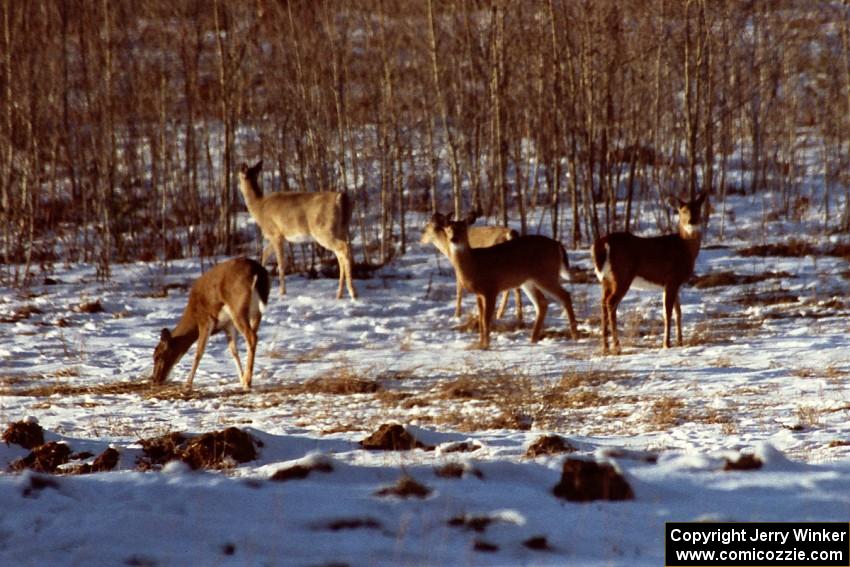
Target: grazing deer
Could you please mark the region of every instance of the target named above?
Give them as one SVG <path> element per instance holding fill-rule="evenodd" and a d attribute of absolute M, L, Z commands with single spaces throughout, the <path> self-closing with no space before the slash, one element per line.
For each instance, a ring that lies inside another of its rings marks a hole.
<path fill-rule="evenodd" d="M 571 334 L 574 339 L 578 338 L 577 327 L 570 294 L 560 286 L 559 275 L 568 276 L 568 260 L 565 249 L 559 242 L 544 236 L 522 236 L 485 248 L 471 248 L 468 228 L 477 218 L 476 213 L 470 213 L 465 220 L 457 221 L 435 217 L 438 226 L 444 230 L 449 243 L 449 257 L 463 286 L 477 295 L 480 347 L 489 348 L 490 326 L 498 293 L 521 286 L 535 307 L 536 317 L 531 336 L 532 343 L 540 339 L 548 304 L 544 292 L 553 296 L 561 302 L 569 317 Z"/>
<path fill-rule="evenodd" d="M 646 238 L 637 236 L 627 232 L 616 232 L 596 240 L 591 251 L 595 272 L 602 285 L 602 335 L 603 351 L 608 353 L 608 328 L 610 324 L 615 353 L 621 352 L 617 329 L 616 311 L 619 304 L 631 286 L 641 289 L 663 289 L 664 315 L 664 329 L 663 348 L 670 348 L 670 314 L 675 310 L 678 346 L 682 346 L 681 309 L 678 295 L 680 287 L 691 277 L 701 245 L 702 209 L 707 193 L 703 192 L 688 203 L 678 198 L 670 198 L 671 206 L 677 207 L 679 216 L 678 233 Z"/>
<path fill-rule="evenodd" d="M 230 351 L 233 356 L 243 389 L 250 390 L 261 316 L 268 300 L 270 285 L 270 276 L 261 264 L 251 259 L 235 258 L 218 264 L 199 277 L 191 287 L 188 302 L 180 320 L 172 332 L 162 328 L 160 340 L 154 351 L 154 368 L 152 379 L 153 384 L 160 384 L 166 381 L 172 369 L 197 340 L 195 358 L 185 386 L 191 389 L 194 376 L 205 349 L 209 336 L 223 330 L 227 336 Z M 246 340 L 248 352 L 244 373 L 237 351 L 235 331 L 241 333 Z"/>
<path fill-rule="evenodd" d="M 348 236 L 348 228 L 353 209 L 351 201 L 345 193 L 329 192 L 279 192 L 264 196 L 259 184 L 259 177 L 262 167 L 262 160 L 252 167 L 242 164 L 239 174 L 240 188 L 250 213 L 259 226 L 264 237 L 268 239 L 277 258 L 281 295 L 285 295 L 285 241 L 302 242 L 313 240 L 336 255 L 339 265 L 339 283 L 336 298 L 341 299 L 345 282 L 351 299 L 356 299 L 357 294 L 352 282 L 352 256 Z M 265 251 L 261 262 L 267 258 Z"/>
<path fill-rule="evenodd" d="M 503 227 L 492 226 L 472 227 L 468 228 L 469 241 L 472 248 L 480 248 L 489 247 L 515 238 L 519 235 L 515 230 Z M 449 242 L 444 230 L 440 226 L 446 223 L 445 217 L 439 213 L 435 213 L 430 222 L 426 224 L 420 242 L 422 244 L 432 244 L 446 257 L 450 259 Z M 456 274 L 456 304 L 454 316 L 460 318 L 462 311 L 463 286 L 460 279 Z M 523 319 L 520 289 L 515 288 L 515 301 L 518 321 L 522 323 Z M 500 306 L 496 314 L 496 318 L 502 318 L 507 305 L 509 292 L 505 291 Z"/>

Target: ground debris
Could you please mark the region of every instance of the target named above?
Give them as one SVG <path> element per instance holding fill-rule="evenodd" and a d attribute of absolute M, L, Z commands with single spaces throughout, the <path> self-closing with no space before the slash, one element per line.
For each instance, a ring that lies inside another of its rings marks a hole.
<path fill-rule="evenodd" d="M 432 450 L 435 448 L 420 442 L 412 435 L 400 424 L 383 424 L 373 433 L 366 438 L 359 442 L 362 448 L 369 450 L 404 451 L 418 448 L 426 450 Z"/>
<path fill-rule="evenodd" d="M 2 438 L 7 444 L 16 444 L 26 449 L 31 449 L 44 444 L 44 439 L 43 428 L 34 420 L 24 420 L 16 422 L 10 423 L 4 432 Z"/>
<path fill-rule="evenodd" d="M 188 438 L 181 433 L 171 432 L 156 438 L 140 440 L 145 456 L 139 459 L 137 464 L 143 471 L 173 460 L 178 460 L 187 464 L 193 469 L 219 469 L 232 467 L 234 462 L 244 463 L 255 459 L 257 442 L 251 435 L 235 427 L 230 427 L 223 430 L 204 434 Z"/>
<path fill-rule="evenodd" d="M 619 473 L 612 464 L 568 458 L 564 463 L 560 482 L 552 489 L 555 496 L 574 502 L 587 502 L 597 500 L 609 500 L 613 501 L 634 499 L 634 494 L 632 489 L 621 473 Z"/>

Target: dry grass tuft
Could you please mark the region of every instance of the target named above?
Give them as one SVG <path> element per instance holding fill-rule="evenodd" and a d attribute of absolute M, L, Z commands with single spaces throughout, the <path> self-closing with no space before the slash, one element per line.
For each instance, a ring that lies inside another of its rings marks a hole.
<path fill-rule="evenodd" d="M 374 495 L 383 497 L 390 496 L 394 496 L 400 498 L 408 498 L 413 497 L 423 499 L 430 495 L 432 490 L 414 479 L 408 475 L 403 475 L 395 485 L 378 490 Z"/>
<path fill-rule="evenodd" d="M 382 389 L 381 384 L 375 380 L 357 376 L 352 370 L 346 369 L 336 369 L 328 372 L 318 377 L 307 381 L 303 386 L 303 392 L 312 394 L 348 395 L 374 393 Z"/>
<path fill-rule="evenodd" d="M 695 288 L 702 289 L 716 287 L 753 284 L 765 281 L 771 279 L 791 279 L 795 276 L 787 272 L 766 272 L 758 274 L 736 274 L 730 271 L 719 271 L 695 277 L 692 282 Z"/>
<path fill-rule="evenodd" d="M 655 401 L 651 407 L 649 420 L 652 425 L 659 428 L 667 428 L 675 426 L 681 423 L 684 418 L 683 411 L 685 406 L 682 400 L 678 398 L 668 397 L 663 397 Z"/>
<path fill-rule="evenodd" d="M 777 243 L 757 245 L 737 250 L 738 255 L 745 257 L 750 257 L 757 256 L 761 257 L 768 256 L 791 257 L 804 257 L 818 254 L 818 250 L 810 243 L 796 239 L 791 239 L 784 243 Z"/>

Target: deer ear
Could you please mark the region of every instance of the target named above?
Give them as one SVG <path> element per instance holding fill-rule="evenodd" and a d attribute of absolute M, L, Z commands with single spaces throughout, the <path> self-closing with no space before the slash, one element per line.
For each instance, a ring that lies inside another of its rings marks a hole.
<path fill-rule="evenodd" d="M 703 190 L 697 198 L 695 202 L 699 205 L 702 206 L 702 205 L 705 201 L 708 195 L 708 191 L 704 190 Z"/>
<path fill-rule="evenodd" d="M 431 222 L 436 226 L 441 228 L 446 225 L 446 217 L 439 212 L 435 212 L 431 218 Z"/>
<path fill-rule="evenodd" d="M 263 162 L 263 160 L 259 160 L 252 168 L 253 170 L 258 172 L 262 170 Z"/>
<path fill-rule="evenodd" d="M 465 220 L 468 225 L 470 225 L 474 224 L 478 217 L 478 212 L 476 211 L 470 211 L 466 216 L 464 220 Z"/>
<path fill-rule="evenodd" d="M 670 206 L 676 209 L 683 207 L 686 203 L 683 200 L 676 196 L 670 196 L 668 197 L 667 201 Z"/>
<path fill-rule="evenodd" d="M 163 328 L 161 331 L 160 340 L 162 342 L 168 342 L 170 341 L 172 337 L 171 333 L 167 328 Z"/>
<path fill-rule="evenodd" d="M 247 174 L 249 170 L 249 168 L 247 164 L 243 162 L 240 167 L 240 172 L 243 174 Z"/>

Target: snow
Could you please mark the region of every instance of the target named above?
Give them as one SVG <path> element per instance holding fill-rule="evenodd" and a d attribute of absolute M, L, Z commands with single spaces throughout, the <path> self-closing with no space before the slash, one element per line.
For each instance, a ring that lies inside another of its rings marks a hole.
<path fill-rule="evenodd" d="M 570 251 L 570 263 L 587 271 L 587 283 L 569 283 L 583 337 L 576 342 L 567 338 L 565 317 L 551 308 L 546 324 L 549 335 L 536 345 L 529 342 L 530 328 L 516 328 L 511 307 L 493 334 L 489 352 L 471 348 L 478 333 L 460 329 L 453 317 L 454 280 L 446 259 L 419 245 L 368 280 L 356 280 L 361 299 L 335 301 L 336 280 L 288 276 L 286 297 L 278 297 L 276 281 L 262 322 L 252 392 L 242 393 L 223 335 L 211 338 L 190 395 L 181 391 L 194 351 L 176 367 L 169 385 L 157 390 L 145 384 L 160 328 L 173 327 L 186 301 L 186 286 L 201 273 L 198 260 L 115 266 L 111 282 L 97 282 L 93 265 L 55 269 L 56 285 L 35 285 L 27 293 L 5 288 L 0 295 L 0 320 L 30 305 L 39 311 L 15 323 L 0 323 L 0 419 L 10 422 L 33 418 L 45 429 L 47 439 L 96 455 L 112 445 L 122 454 L 116 471 L 81 475 L 0 472 L 0 565 L 420 565 L 661 565 L 665 521 L 846 521 L 850 508 L 850 398 L 844 383 L 850 373 L 846 260 L 838 257 L 744 257 L 738 253 L 761 228 L 761 204 L 738 196 L 726 206 L 737 214 L 720 242 L 717 221 L 710 225 L 696 269 L 698 275 L 730 271 L 738 275 L 780 274 L 753 284 L 683 289 L 681 296 L 686 346 L 661 350 L 661 293 L 630 291 L 619 310 L 623 356 L 602 356 L 598 333 L 599 291 L 587 251 Z M 201 433 L 239 426 L 262 442 L 257 459 L 222 471 L 193 471 L 179 462 L 146 472 L 136 468 L 140 440 L 170 432 Z M 544 434 L 558 434 L 578 449 L 574 456 L 614 463 L 634 489 L 634 501 L 573 504 L 552 495 L 565 455 L 525 457 L 526 448 Z M 382 424 L 397 422 L 434 451 L 368 452 L 357 444 Z M 373 393 L 333 394 L 308 389 L 309 380 L 344 376 L 373 381 L 380 389 Z M 407 475 L 432 490 L 425 499 L 375 495 Z M 797 227 L 786 223 L 764 240 L 781 243 L 788 233 L 824 245 L 805 218 Z M 279 469 L 328 463 L 332 470 L 282 482 L 268 480 Z M 752 453 L 765 464 L 755 471 L 723 471 L 724 463 Z M 0 444 L 2 469 L 29 452 L 16 445 Z M 483 532 L 452 524 L 452 518 L 490 518 Z M 463 478 L 444 478 L 436 472 L 449 462 L 464 466 Z M 100 299 L 103 313 L 80 313 L 75 306 Z M 550 550 L 532 550 L 522 542 L 545 536 Z M 475 542 L 497 545 L 497 551 L 476 551 Z M 469 314 L 475 302 L 467 295 L 464 305 Z M 534 310 L 526 304 L 527 326 Z"/>

